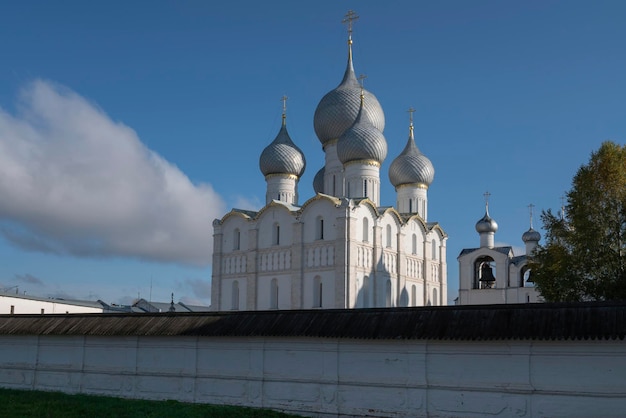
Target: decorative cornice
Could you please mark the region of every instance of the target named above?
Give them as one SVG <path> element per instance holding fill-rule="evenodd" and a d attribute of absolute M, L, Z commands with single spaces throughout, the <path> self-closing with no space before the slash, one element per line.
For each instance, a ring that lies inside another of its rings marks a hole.
<path fill-rule="evenodd" d="M 421 183 L 406 183 L 404 184 L 399 185 L 396 187 L 396 191 L 403 188 L 417 188 L 421 189 L 428 190 L 429 186 L 427 184 Z"/>
<path fill-rule="evenodd" d="M 362 160 L 355 160 L 344 163 L 344 167 L 347 166 L 356 164 L 361 165 L 366 165 L 373 166 L 379 168 L 380 168 L 381 164 L 380 162 L 372 159 L 366 159 Z"/>
<path fill-rule="evenodd" d="M 271 178 L 277 177 L 280 178 L 293 180 L 298 181 L 298 176 L 292 174 L 278 173 L 273 173 L 265 176 L 266 181 L 267 180 Z"/>

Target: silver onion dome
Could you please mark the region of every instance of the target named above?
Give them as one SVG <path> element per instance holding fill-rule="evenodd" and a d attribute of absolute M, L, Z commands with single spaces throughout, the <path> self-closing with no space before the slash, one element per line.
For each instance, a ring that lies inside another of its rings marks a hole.
<path fill-rule="evenodd" d="M 299 177 L 303 174 L 306 164 L 305 158 L 303 153 L 292 141 L 287 131 L 285 119 L 285 115 L 283 115 L 283 123 L 278 134 L 271 144 L 266 147 L 261 154 L 259 162 L 260 169 L 264 176 L 271 174 L 290 174 Z"/>
<path fill-rule="evenodd" d="M 318 138 L 323 145 L 334 139 L 338 139 L 355 121 L 360 109 L 360 97 L 362 89 L 355 75 L 352 62 L 351 41 L 349 41 L 349 54 L 347 67 L 342 81 L 339 86 L 329 92 L 322 98 L 317 107 L 314 116 L 314 129 Z M 364 110 L 372 124 L 380 131 L 384 131 L 385 119 L 381 105 L 373 94 L 364 89 L 365 101 Z"/>
<path fill-rule="evenodd" d="M 476 224 L 475 228 L 478 233 L 488 233 L 490 232 L 495 233 L 498 228 L 497 222 L 489 216 L 488 209 L 485 214 Z"/>
<path fill-rule="evenodd" d="M 324 185 L 325 167 L 322 167 L 316 174 L 313 181 L 313 188 L 315 193 L 324 193 Z"/>
<path fill-rule="evenodd" d="M 337 144 L 337 155 L 342 164 L 353 161 L 366 160 L 372 160 L 382 164 L 387 154 L 387 144 L 384 136 L 380 130 L 375 127 L 364 110 L 364 96 L 361 96 L 361 108 L 354 123 L 341 135 Z"/>
<path fill-rule="evenodd" d="M 530 229 L 523 234 L 522 237 L 523 242 L 539 242 L 541 238 L 541 234 L 537 231 L 532 228 L 532 226 L 531 225 Z"/>
<path fill-rule="evenodd" d="M 429 187 L 434 178 L 434 168 L 430 160 L 424 155 L 420 151 L 415 143 L 412 123 L 410 127 L 409 139 L 404 149 L 399 156 L 394 159 L 389 168 L 389 178 L 391 183 L 395 187 L 405 184 L 419 183 Z"/>

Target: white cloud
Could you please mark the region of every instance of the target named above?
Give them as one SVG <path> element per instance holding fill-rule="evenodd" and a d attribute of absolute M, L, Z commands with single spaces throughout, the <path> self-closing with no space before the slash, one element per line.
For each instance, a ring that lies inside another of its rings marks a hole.
<path fill-rule="evenodd" d="M 14 116 L 0 107 L 0 233 L 10 242 L 25 249 L 88 257 L 126 257 L 183 264 L 206 265 L 210 263 L 212 252 L 212 220 L 224 214 L 224 201 L 209 184 L 195 184 L 175 166 L 146 147 L 131 128 L 121 123 L 112 121 L 103 111 L 72 91 L 45 81 L 38 80 L 31 83 L 23 90 L 17 112 Z"/>

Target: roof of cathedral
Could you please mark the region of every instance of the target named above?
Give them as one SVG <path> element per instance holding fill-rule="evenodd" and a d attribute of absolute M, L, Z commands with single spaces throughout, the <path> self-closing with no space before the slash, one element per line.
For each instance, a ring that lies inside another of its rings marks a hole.
<path fill-rule="evenodd" d="M 409 340 L 457 340 L 474 341 L 497 340 L 623 340 L 626 336 L 626 304 L 622 302 L 589 302 L 585 303 L 483 305 L 406 308 L 382 308 L 335 310 L 299 310 L 198 313 L 176 312 L 133 314 L 98 314 L 0 315 L 0 335 L 81 335 L 104 336 L 157 336 L 256 337 L 300 337 L 342 339 Z"/>
<path fill-rule="evenodd" d="M 331 141 L 339 138 L 355 121 L 360 109 L 360 97 L 362 88 L 355 76 L 352 59 L 352 40 L 350 36 L 348 43 L 348 61 L 344 76 L 339 86 L 329 92 L 322 98 L 317 107 L 314 116 L 314 128 L 320 142 L 324 145 Z M 385 124 L 385 117 L 381 106 L 376 97 L 367 90 L 363 90 L 365 98 L 364 111 L 371 122 L 379 131 L 383 132 Z"/>
<path fill-rule="evenodd" d="M 414 133 L 413 124 L 411 121 L 409 132 L 409 137 L 406 146 L 399 156 L 394 159 L 389 168 L 389 178 L 394 188 L 404 184 L 422 184 L 428 187 L 434 179 L 434 168 L 430 160 L 423 154 L 420 151 L 416 145 L 414 138 Z"/>
<path fill-rule="evenodd" d="M 337 154 L 340 161 L 344 164 L 353 161 L 357 161 L 370 160 L 382 164 L 387 154 L 387 144 L 384 136 L 380 130 L 372 123 L 364 109 L 365 96 L 361 94 L 361 105 L 356 119 L 352 125 L 340 136 L 337 145 Z"/>
<path fill-rule="evenodd" d="M 282 121 L 282 125 L 278 134 L 271 144 L 266 147 L 261 154 L 259 162 L 260 169 L 264 176 L 272 174 L 288 174 L 300 177 L 304 172 L 306 165 L 304 154 L 293 142 L 288 133 L 286 125 L 286 116 L 283 112 Z"/>

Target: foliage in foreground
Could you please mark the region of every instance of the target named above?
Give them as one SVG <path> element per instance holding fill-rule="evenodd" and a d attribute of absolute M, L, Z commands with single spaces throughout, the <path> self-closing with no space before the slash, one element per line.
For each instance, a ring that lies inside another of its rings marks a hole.
<path fill-rule="evenodd" d="M 28 391 L 5 389 L 0 389 L 0 417 L 41 418 L 96 418 L 105 417 L 142 418 L 146 417 L 155 418 L 197 417 L 226 418 L 284 418 L 295 416 L 268 410 L 241 407 L 183 403 L 176 401 L 155 401 L 126 399 L 78 394 L 70 395 L 57 392 Z"/>
<path fill-rule="evenodd" d="M 580 167 L 573 180 L 572 188 L 568 193 L 564 216 L 556 216 L 549 210 L 541 213 L 546 235 L 546 244 L 537 248 L 530 265 L 534 282 L 544 298 L 549 301 L 622 300 L 626 300 L 626 147 L 610 142 L 604 142 L 598 151 L 592 153 L 589 163 Z"/>

